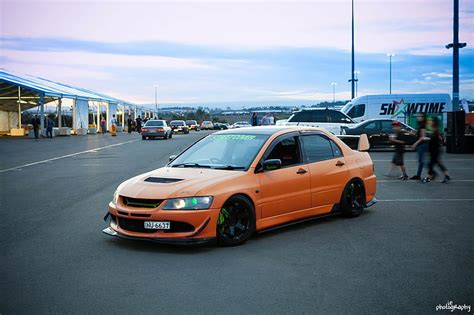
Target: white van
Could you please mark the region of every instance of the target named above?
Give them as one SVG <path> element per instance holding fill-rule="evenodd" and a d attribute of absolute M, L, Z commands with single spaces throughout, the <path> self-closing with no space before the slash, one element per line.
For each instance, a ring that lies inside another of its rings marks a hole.
<path fill-rule="evenodd" d="M 395 119 L 406 122 L 407 116 L 417 113 L 438 114 L 443 113 L 443 121 L 445 125 L 447 117 L 446 112 L 452 111 L 452 102 L 449 94 L 388 94 L 384 95 L 368 95 L 355 98 L 344 106 L 341 111 L 351 117 L 354 121 L 359 122 L 369 119 L 378 118 L 385 118 Z"/>
<path fill-rule="evenodd" d="M 304 108 L 300 110 L 295 112 L 289 117 L 287 121 L 280 123 L 280 121 L 277 121 L 276 125 L 295 126 L 301 126 L 318 127 L 323 128 L 336 135 L 341 135 L 343 128 L 354 124 L 353 120 L 345 114 L 340 111 L 335 109 L 321 108 Z"/>

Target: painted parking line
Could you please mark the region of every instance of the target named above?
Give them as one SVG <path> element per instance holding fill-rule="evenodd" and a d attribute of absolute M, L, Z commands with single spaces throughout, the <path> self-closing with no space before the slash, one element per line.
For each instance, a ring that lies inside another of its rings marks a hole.
<path fill-rule="evenodd" d="M 463 202 L 468 201 L 474 201 L 474 199 L 472 198 L 448 198 L 446 199 L 427 198 L 423 199 L 383 199 L 381 200 L 379 199 L 376 201 L 381 202 L 434 202 L 432 201 L 439 202 L 443 201 L 450 202 L 454 202 L 459 201 Z"/>
<path fill-rule="evenodd" d="M 114 144 L 109 145 L 102 147 L 87 150 L 69 154 L 56 157 L 39 161 L 26 164 L 9 168 L 1 170 L 0 169 L 0 173 L 16 170 L 40 164 L 49 163 L 53 161 L 76 156 L 89 153 L 94 153 L 100 150 L 108 149 L 109 148 L 126 144 L 134 142 L 140 141 L 140 139 L 133 139 L 135 140 L 131 140 Z"/>

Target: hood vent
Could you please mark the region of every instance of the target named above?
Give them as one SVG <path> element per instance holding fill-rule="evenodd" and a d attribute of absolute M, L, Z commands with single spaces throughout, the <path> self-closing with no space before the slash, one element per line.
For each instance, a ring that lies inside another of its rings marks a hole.
<path fill-rule="evenodd" d="M 171 178 L 167 178 L 153 177 L 149 177 L 144 180 L 145 182 L 162 183 L 172 183 L 181 181 L 184 179 Z"/>

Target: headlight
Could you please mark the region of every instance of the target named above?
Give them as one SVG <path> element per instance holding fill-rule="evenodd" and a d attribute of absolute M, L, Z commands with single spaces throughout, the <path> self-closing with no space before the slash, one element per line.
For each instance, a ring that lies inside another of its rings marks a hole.
<path fill-rule="evenodd" d="M 200 197 L 195 197 L 181 198 L 169 199 L 164 206 L 162 210 L 199 210 L 208 209 L 211 205 L 213 200 L 213 196 L 202 196 Z"/>
<path fill-rule="evenodd" d="M 112 201 L 113 204 L 117 204 L 119 195 L 118 191 L 117 189 L 114 193 Z"/>

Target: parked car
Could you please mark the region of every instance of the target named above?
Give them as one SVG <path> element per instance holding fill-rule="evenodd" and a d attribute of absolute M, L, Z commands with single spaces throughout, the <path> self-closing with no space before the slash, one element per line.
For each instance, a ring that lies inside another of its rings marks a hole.
<path fill-rule="evenodd" d="M 392 124 L 394 120 L 390 119 L 369 119 L 354 125 L 350 126 L 343 127 L 342 134 L 345 135 L 356 135 L 367 134 L 368 140 L 369 138 L 370 148 L 379 147 L 384 147 L 393 146 L 389 139 L 390 139 L 390 134 L 392 134 Z M 402 135 L 401 139 L 406 142 L 407 145 L 411 145 L 416 142 L 417 138 L 416 130 L 409 126 L 401 122 L 402 130 Z"/>
<path fill-rule="evenodd" d="M 141 135 L 143 140 L 156 138 L 159 137 L 165 139 L 173 138 L 172 137 L 172 130 L 167 124 L 165 120 L 148 120 L 142 128 L 141 131 Z"/>
<path fill-rule="evenodd" d="M 184 120 L 172 120 L 169 125 L 174 133 L 183 132 L 181 133 L 188 134 L 189 132 L 189 128 Z"/>
<path fill-rule="evenodd" d="M 350 217 L 357 217 L 368 207 L 376 202 L 376 180 L 372 159 L 366 151 L 369 144 L 365 135 L 360 137 L 358 151 L 352 150 L 333 134 L 321 128 L 262 126 L 264 127 L 219 131 L 199 140 L 177 156 L 172 156 L 166 166 L 134 177 L 120 184 L 114 194 L 105 217 L 108 226 L 102 231 L 107 235 L 126 239 L 185 244 L 211 242 L 215 240 L 225 246 L 242 244 L 256 232 L 282 225 L 317 217 L 340 214 Z"/>
<path fill-rule="evenodd" d="M 239 121 L 241 122 L 237 122 L 232 125 L 231 124 L 231 129 L 241 128 L 246 127 L 252 127 L 252 126 L 249 122 L 243 121 Z"/>
<path fill-rule="evenodd" d="M 200 125 L 198 124 L 196 120 L 187 120 L 185 121 L 187 126 L 188 126 L 190 130 L 200 131 Z"/>
<path fill-rule="evenodd" d="M 204 130 L 213 130 L 214 128 L 214 124 L 210 121 L 203 121 L 201 124 L 201 129 Z"/>
<path fill-rule="evenodd" d="M 347 126 L 355 123 L 350 117 L 343 113 L 335 109 L 313 108 L 309 108 L 307 109 L 303 109 L 294 113 L 289 117 L 288 121 L 283 124 L 289 126 L 305 126 L 325 128 L 325 129 L 334 134 L 337 135 L 341 134 L 342 127 Z"/>
<path fill-rule="evenodd" d="M 216 130 L 225 130 L 229 129 L 229 125 L 225 123 L 214 123 L 213 129 Z"/>

